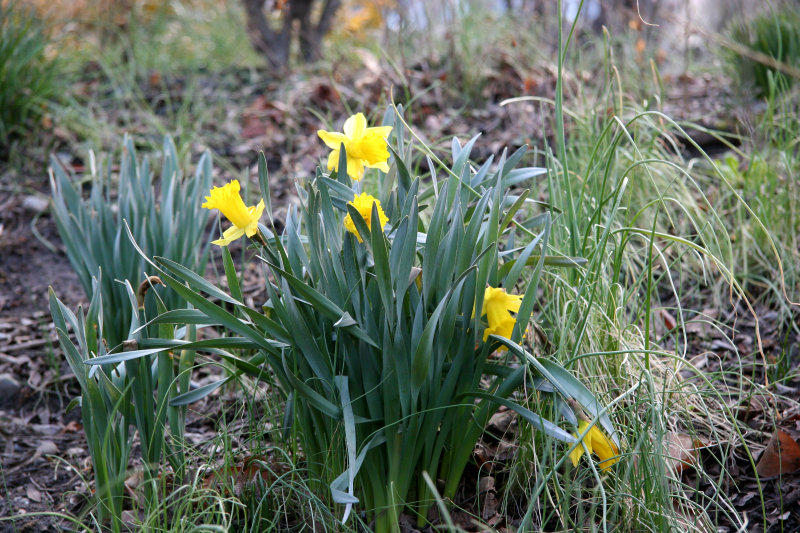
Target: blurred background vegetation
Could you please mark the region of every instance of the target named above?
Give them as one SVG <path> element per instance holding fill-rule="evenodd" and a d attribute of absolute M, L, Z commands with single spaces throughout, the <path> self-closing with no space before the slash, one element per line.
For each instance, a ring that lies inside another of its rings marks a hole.
<path fill-rule="evenodd" d="M 215 144 L 213 130 L 232 119 L 220 106 L 231 99 L 245 109 L 259 95 L 270 94 L 269 103 L 293 119 L 305 105 L 323 111 L 331 105 L 353 106 L 366 101 L 385 101 L 390 90 L 395 100 L 409 102 L 429 91 L 452 106 L 483 107 L 519 95 L 553 96 L 546 74 L 555 65 L 555 4 L 531 0 L 451 0 L 443 3 L 408 0 L 50 0 L 3 0 L 2 9 L 0 144 L 4 170 L 37 162 L 42 171 L 49 151 L 79 153 L 89 146 L 106 146 L 123 131 L 158 130 L 153 147 L 164 132 L 175 136 L 182 154 L 187 150 L 180 139 L 191 130 L 193 142 Z M 798 52 L 796 28 L 797 9 L 777 1 L 767 6 L 748 0 L 719 3 L 699 0 L 638 1 L 585 1 L 571 51 L 570 70 L 576 81 L 600 81 L 605 26 L 617 68 L 639 77 L 640 84 L 626 88 L 644 97 L 652 90 L 651 60 L 666 77 L 718 69 L 726 61 L 737 88 L 767 91 L 771 72 L 779 73 L 773 81 L 782 88 L 796 76 Z M 574 17 L 579 2 L 565 0 L 564 17 Z M 230 143 L 241 131 L 225 130 Z M 742 45 L 755 54 L 741 53 Z M 765 64 L 765 56 L 778 64 Z"/>
<path fill-rule="evenodd" d="M 554 3 L 531 0 L 452 0 L 440 3 L 409 0 L 52 0 L 3 0 L 2 9 L 0 144 L 4 161 L 28 162 L 18 148 L 41 146 L 45 152 L 69 146 L 69 152 L 79 151 L 82 143 L 107 145 L 113 128 L 133 131 L 144 123 L 179 137 L 189 129 L 201 135 L 209 123 L 220 124 L 218 97 L 237 85 L 252 85 L 252 94 L 232 95 L 243 107 L 252 102 L 251 95 L 278 84 L 275 101 L 291 105 L 301 98 L 324 108 L 326 101 L 344 100 L 351 106 L 374 90 L 385 97 L 390 87 L 396 100 L 411 100 L 417 91 L 446 92 L 451 105 L 478 105 L 524 94 L 547 95 L 540 71 L 553 66 L 555 44 Z M 797 75 L 797 9 L 777 1 L 768 6 L 748 0 L 719 3 L 699 0 L 606 0 L 584 2 L 570 70 L 598 81 L 604 27 L 608 28 L 617 67 L 640 75 L 641 86 L 628 89 L 648 94 L 651 59 L 664 77 L 702 71 L 726 61 L 737 87 L 768 90 L 768 72 L 784 72 L 773 81 L 783 86 Z M 334 81 L 329 88 L 307 83 L 314 75 Z M 565 17 L 574 16 L 579 2 L 564 1 Z M 779 68 L 764 64 L 764 57 L 776 60 Z M 725 43 L 740 45 L 731 54 Z M 48 159 L 36 156 L 41 168 Z M 742 54 L 742 45 L 756 54 Z M 422 72 L 422 80 L 409 79 Z"/>

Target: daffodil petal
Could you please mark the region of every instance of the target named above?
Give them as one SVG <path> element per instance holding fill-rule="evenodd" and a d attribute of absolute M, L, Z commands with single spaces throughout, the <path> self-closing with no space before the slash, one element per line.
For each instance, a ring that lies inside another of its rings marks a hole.
<path fill-rule="evenodd" d="M 584 452 L 583 444 L 579 443 L 570 453 L 569 456 L 573 465 L 573 466 L 577 466 Z M 575 435 L 576 439 L 580 435 Z"/>
<path fill-rule="evenodd" d="M 234 197 L 239 195 L 240 187 L 238 179 L 234 179 L 222 187 L 214 187 L 210 190 L 209 195 L 205 197 L 206 202 L 201 205 L 201 207 L 213 210 L 214 209 L 222 210 Z"/>
<path fill-rule="evenodd" d="M 357 113 L 346 120 L 343 126 L 344 133 L 330 132 L 323 130 L 318 130 L 318 135 L 333 152 L 328 157 L 327 165 L 329 170 L 338 169 L 338 163 L 341 147 L 346 147 L 348 165 L 347 172 L 350 177 L 357 181 L 362 179 L 366 168 L 376 168 L 384 172 L 389 172 L 388 160 L 390 156 L 386 139 L 391 133 L 393 126 L 367 127 L 367 120 L 363 113 Z"/>
<path fill-rule="evenodd" d="M 211 242 L 220 246 L 226 246 L 235 240 L 242 237 L 245 233 L 244 230 L 236 226 L 232 226 L 223 232 L 222 238 Z"/>
<path fill-rule="evenodd" d="M 620 457 L 617 455 L 604 460 L 600 460 L 598 464 L 603 471 L 607 470 L 610 468 L 620 460 Z"/>
<path fill-rule="evenodd" d="M 329 132 L 322 130 L 318 130 L 318 135 L 329 148 L 333 149 L 338 151 L 342 143 L 346 143 L 348 139 L 346 135 L 336 132 Z"/>
<path fill-rule="evenodd" d="M 494 324 L 490 322 L 490 325 L 484 331 L 483 340 L 486 341 L 489 335 L 496 335 L 507 339 L 511 339 L 516 319 L 506 313 L 506 318 L 499 322 Z M 505 351 L 509 348 L 505 346 L 499 346 L 498 351 Z"/>
<path fill-rule="evenodd" d="M 504 321 L 511 316 L 505 308 L 491 301 L 486 307 L 487 320 L 491 328 L 497 328 Z"/>
<path fill-rule="evenodd" d="M 573 466 L 577 466 L 580 459 L 584 452 L 584 447 L 590 455 L 592 452 L 591 438 L 590 440 L 591 433 L 588 433 L 570 454 L 570 459 L 572 460 Z M 584 432 L 589 425 L 589 422 L 582 419 L 578 421 L 578 431 L 573 435 L 578 439 Z"/>
<path fill-rule="evenodd" d="M 343 126 L 344 135 L 350 139 L 357 139 L 364 135 L 367 125 L 366 116 L 362 113 L 358 113 L 350 117 L 346 120 Z"/>
<path fill-rule="evenodd" d="M 619 461 L 618 450 L 615 444 L 595 425 L 590 431 L 590 435 L 591 439 L 593 452 L 597 455 L 600 460 L 600 464 L 601 468 L 606 469 Z"/>
<path fill-rule="evenodd" d="M 348 213 L 345 218 L 343 224 L 346 230 L 351 233 L 355 235 L 359 242 L 363 242 L 363 241 L 354 223 L 350 214 Z"/>
<path fill-rule="evenodd" d="M 499 304 L 503 306 L 507 311 L 514 312 L 518 312 L 521 304 L 522 295 L 517 295 L 509 294 L 504 291 L 501 293 L 496 295 Z"/>
<path fill-rule="evenodd" d="M 518 312 L 521 300 L 523 295 L 510 295 L 502 288 L 487 287 L 485 290 L 481 314 L 487 316 L 488 327 L 484 332 L 484 341 L 492 334 L 504 337 L 510 339 L 517 319 L 509 313 L 512 312 Z M 500 350 L 506 349 L 501 347 Z"/>
<path fill-rule="evenodd" d="M 388 221 L 388 218 L 383 210 L 379 200 L 372 196 L 366 193 L 362 193 L 354 195 L 353 201 L 348 203 L 356 209 L 362 217 L 368 227 L 371 227 L 373 206 L 377 206 L 380 227 L 383 228 Z M 359 242 L 363 241 L 355 226 L 349 212 L 344 221 L 345 229 L 357 236 Z"/>
<path fill-rule="evenodd" d="M 258 222 L 265 208 L 264 200 L 262 198 L 256 206 L 252 206 L 248 208 L 251 218 L 251 222 L 247 225 L 245 229 L 245 233 L 247 237 L 252 237 L 258 230 Z"/>
<path fill-rule="evenodd" d="M 390 155 L 387 146 L 387 141 L 381 136 L 374 134 L 366 134 L 356 143 L 352 143 L 352 147 L 348 146 L 348 151 L 352 151 L 353 156 L 364 160 L 368 164 L 375 164 L 387 161 Z"/>
<path fill-rule="evenodd" d="M 386 139 L 390 135 L 393 128 L 392 126 L 380 126 L 378 127 L 371 127 L 366 129 L 365 134 L 372 134 L 377 135 L 384 139 Z"/>
<path fill-rule="evenodd" d="M 482 311 L 482 315 L 487 313 L 490 308 L 494 308 L 499 313 L 501 309 L 505 311 L 518 312 L 520 307 L 523 295 L 515 295 L 509 294 L 502 288 L 487 287 L 485 291 Z"/>
<path fill-rule="evenodd" d="M 211 242 L 220 246 L 225 246 L 245 234 L 251 236 L 258 231 L 258 221 L 265 208 L 263 198 L 257 206 L 246 206 L 239 193 L 240 187 L 239 181 L 234 179 L 222 187 L 213 187 L 202 206 L 209 209 L 217 209 L 234 225 L 224 232 L 222 238 Z"/>
<path fill-rule="evenodd" d="M 382 171 L 382 172 L 387 173 L 389 172 L 389 166 L 387 162 L 386 161 L 382 161 L 374 164 L 365 164 L 365 166 L 371 168 L 375 168 Z"/>
<path fill-rule="evenodd" d="M 359 181 L 363 178 L 364 172 L 364 164 L 361 159 L 351 158 L 348 154 L 347 161 L 347 173 L 353 180 Z"/>
<path fill-rule="evenodd" d="M 586 432 L 590 422 L 585 420 L 578 420 L 578 432 L 574 434 L 577 439 L 582 433 L 587 432 L 580 445 L 569 454 L 574 466 L 577 466 L 579 460 L 584 451 L 584 445 L 590 454 L 595 454 L 600 460 L 598 464 L 604 471 L 620 460 L 618 448 L 605 434 L 597 425 L 593 426 Z"/>
<path fill-rule="evenodd" d="M 328 170 L 338 170 L 340 151 L 339 149 L 335 149 L 329 154 L 328 159 L 327 166 Z"/>
<path fill-rule="evenodd" d="M 516 323 L 516 319 L 508 315 L 496 326 L 495 331 L 496 329 L 495 335 L 501 336 L 505 338 L 510 339 L 512 335 L 514 327 Z"/>

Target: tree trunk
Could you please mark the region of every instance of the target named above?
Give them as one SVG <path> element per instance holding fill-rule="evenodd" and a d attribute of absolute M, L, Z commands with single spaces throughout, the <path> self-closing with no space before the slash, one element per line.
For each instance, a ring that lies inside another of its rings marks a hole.
<path fill-rule="evenodd" d="M 286 16 L 286 7 L 283 8 L 282 26 L 279 33 L 272 29 L 264 13 L 264 0 L 242 0 L 245 10 L 248 35 L 253 47 L 265 56 L 270 68 L 283 72 L 288 68 L 291 30 L 291 18 Z"/>
<path fill-rule="evenodd" d="M 311 61 L 319 58 L 322 38 L 329 31 L 335 14 L 342 0 L 324 0 L 316 25 L 312 19 L 315 0 L 286 0 L 281 3 L 281 30 L 276 32 L 271 26 L 264 12 L 264 0 L 242 0 L 246 12 L 248 33 L 252 46 L 265 56 L 270 67 L 283 72 L 288 68 L 292 35 L 296 30 L 300 56 L 305 61 Z"/>

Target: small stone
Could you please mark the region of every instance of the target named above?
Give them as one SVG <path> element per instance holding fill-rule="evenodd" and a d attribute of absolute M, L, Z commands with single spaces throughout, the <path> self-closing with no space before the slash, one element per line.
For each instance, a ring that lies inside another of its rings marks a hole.
<path fill-rule="evenodd" d="M 62 432 L 62 426 L 53 424 L 31 424 L 30 427 L 33 431 L 41 435 L 46 436 L 52 436 Z"/>
<path fill-rule="evenodd" d="M 19 394 L 21 386 L 14 377 L 7 373 L 0 374 L 0 405 L 8 404 L 14 402 Z"/>
<path fill-rule="evenodd" d="M 54 442 L 47 440 L 43 440 L 40 444 L 36 450 L 36 455 L 41 456 L 58 454 L 59 450 L 57 446 Z"/>
<path fill-rule="evenodd" d="M 134 511 L 124 510 L 121 515 L 123 526 L 128 526 L 125 528 L 132 531 L 137 529 L 137 524 L 141 522 Z"/>
<path fill-rule="evenodd" d="M 85 454 L 86 453 L 84 448 L 80 447 L 71 447 L 65 451 L 66 455 L 71 458 L 77 457 Z"/>
<path fill-rule="evenodd" d="M 32 501 L 38 503 L 42 503 L 42 493 L 37 488 L 32 485 L 28 485 L 26 492 L 27 497 Z"/>
<path fill-rule="evenodd" d="M 34 213 L 40 213 L 46 210 L 49 206 L 49 202 L 45 199 L 39 196 L 35 195 L 27 195 L 22 201 L 22 207 L 27 210 Z"/>

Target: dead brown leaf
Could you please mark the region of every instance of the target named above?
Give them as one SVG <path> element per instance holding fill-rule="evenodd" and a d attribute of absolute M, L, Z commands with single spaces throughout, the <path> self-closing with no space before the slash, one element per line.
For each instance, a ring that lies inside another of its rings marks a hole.
<path fill-rule="evenodd" d="M 38 455 L 40 457 L 47 455 L 55 455 L 59 453 L 59 450 L 57 446 L 53 441 L 47 440 L 42 440 L 36 450 L 35 455 Z"/>
<path fill-rule="evenodd" d="M 29 500 L 39 503 L 42 502 L 43 497 L 41 492 L 36 487 L 31 484 L 29 484 L 26 489 L 26 495 Z"/>
<path fill-rule="evenodd" d="M 737 417 L 742 420 L 747 421 L 768 411 L 773 403 L 770 396 L 763 394 L 755 394 L 748 398 L 743 398 L 740 405 L 731 406 L 736 410 Z"/>
<path fill-rule="evenodd" d="M 502 408 L 490 418 L 489 424 L 489 428 L 501 434 L 506 434 L 511 430 L 513 434 L 512 426 L 516 421 L 516 413 L 506 408 Z"/>
<path fill-rule="evenodd" d="M 479 492 L 482 498 L 481 516 L 484 520 L 488 520 L 494 518 L 498 515 L 498 508 L 499 502 L 496 496 L 495 483 L 494 477 L 488 476 L 480 478 L 479 485 Z"/>
<path fill-rule="evenodd" d="M 671 331 L 676 327 L 677 323 L 675 318 L 670 312 L 665 309 L 659 309 L 655 311 L 657 315 L 662 321 L 667 331 Z"/>
<path fill-rule="evenodd" d="M 697 459 L 698 450 L 704 446 L 702 442 L 686 434 L 673 432 L 668 435 L 668 453 L 674 470 L 677 474 L 681 474 L 687 467 L 691 467 L 696 463 Z"/>
<path fill-rule="evenodd" d="M 777 429 L 770 440 L 766 448 L 762 454 L 756 467 L 757 474 L 763 477 L 771 477 L 794 472 L 800 469 L 800 445 L 787 433 L 781 429 Z"/>
<path fill-rule="evenodd" d="M 74 420 L 69 422 L 62 428 L 61 433 L 71 433 L 83 430 L 82 424 Z"/>

